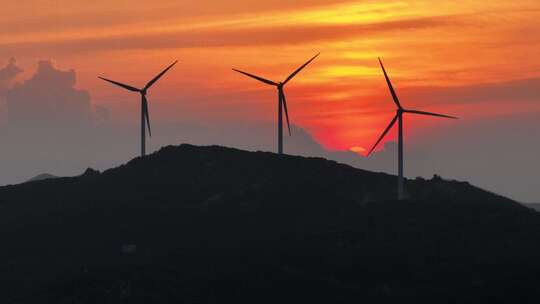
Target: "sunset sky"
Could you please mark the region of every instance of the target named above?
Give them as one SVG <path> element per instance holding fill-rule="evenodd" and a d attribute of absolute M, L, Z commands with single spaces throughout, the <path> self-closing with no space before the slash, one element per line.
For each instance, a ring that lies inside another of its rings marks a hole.
<path fill-rule="evenodd" d="M 214 121 L 275 121 L 277 103 L 275 89 L 232 72 L 231 68 L 239 68 L 276 81 L 281 80 L 316 53 L 321 52 L 320 56 L 288 85 L 286 90 L 292 123 L 304 128 L 328 149 L 363 151 L 372 145 L 395 112 L 376 58 L 382 58 L 404 106 L 459 116 L 462 121 L 449 121 L 420 117 L 406 121 L 408 139 L 413 142 L 418 134 L 428 136 L 466 120 L 487 120 L 498 116 L 540 111 L 540 101 L 528 84 L 537 84 L 540 76 L 540 2 L 536 0 L 506 1 L 351 1 L 344 0 L 250 1 L 245 0 L 179 1 L 79 1 L 10 1 L 2 4 L 3 17 L 0 21 L 0 62 L 2 66 L 12 56 L 24 71 L 17 80 L 25 80 L 33 74 L 38 60 L 51 59 L 61 70 L 74 69 L 77 74 L 77 87 L 89 91 L 93 104 L 109 107 L 113 120 L 138 123 L 138 97 L 113 87 L 96 78 L 100 75 L 140 87 L 163 68 L 176 59 L 181 61 L 150 93 L 150 110 L 153 121 L 183 121 L 200 123 Z"/>

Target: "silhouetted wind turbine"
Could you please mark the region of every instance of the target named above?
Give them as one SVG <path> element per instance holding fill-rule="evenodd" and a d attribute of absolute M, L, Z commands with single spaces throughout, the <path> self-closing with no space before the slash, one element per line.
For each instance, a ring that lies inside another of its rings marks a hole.
<path fill-rule="evenodd" d="M 284 91 L 284 86 L 293 78 L 304 68 L 316 58 L 321 54 L 319 53 L 313 57 L 301 66 L 290 75 L 282 82 L 277 83 L 249 73 L 247 73 L 236 69 L 232 69 L 235 71 L 269 85 L 276 86 L 278 91 L 278 153 L 283 155 L 283 120 L 282 115 L 284 109 L 286 117 L 289 135 L 291 135 L 287 105 L 285 96 Z"/>
<path fill-rule="evenodd" d="M 149 134 L 151 137 L 150 118 L 149 120 L 148 102 L 146 96 L 148 89 L 156 82 L 170 69 L 179 61 L 175 61 L 155 77 L 151 80 L 141 89 L 136 88 L 125 84 L 102 77 L 97 77 L 103 80 L 111 83 L 133 92 L 138 92 L 141 96 L 141 156 L 145 156 L 146 141 L 145 136 L 146 132 L 146 128 L 145 124 L 147 124 Z"/>
<path fill-rule="evenodd" d="M 388 86 L 394 102 L 397 107 L 397 112 L 396 114 L 370 151 L 369 151 L 368 155 L 370 155 L 395 123 L 398 120 L 398 199 L 402 200 L 405 198 L 404 189 L 403 162 L 403 113 L 407 113 L 425 115 L 447 118 L 456 119 L 458 118 L 456 117 L 440 114 L 421 111 L 415 110 L 404 109 L 401 105 L 389 78 L 386 72 L 383 63 L 379 57 L 379 62 L 382 69 Z"/>

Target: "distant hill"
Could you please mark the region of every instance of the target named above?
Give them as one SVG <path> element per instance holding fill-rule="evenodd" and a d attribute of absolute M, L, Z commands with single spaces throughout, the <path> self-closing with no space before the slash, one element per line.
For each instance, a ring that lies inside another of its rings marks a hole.
<path fill-rule="evenodd" d="M 540 203 L 525 203 L 524 205 L 537 211 L 540 211 Z"/>
<path fill-rule="evenodd" d="M 488 299 L 490 303 L 531 302 L 539 295 L 537 275 L 540 269 L 540 214 L 509 199 L 484 191 L 465 182 L 446 181 L 441 178 L 409 180 L 405 183 L 411 199 L 396 202 L 396 178 L 390 175 L 360 170 L 324 159 L 287 156 L 217 147 L 167 146 L 155 153 L 101 173 L 90 169 L 80 176 L 51 179 L 0 188 L 0 262 L 0 297 L 7 303 L 352 303 L 363 301 L 374 303 L 476 303 Z"/>
<path fill-rule="evenodd" d="M 28 182 L 39 181 L 49 179 L 57 178 L 58 177 L 47 173 L 43 173 L 45 174 L 40 174 L 36 176 L 35 176 L 27 181 Z"/>

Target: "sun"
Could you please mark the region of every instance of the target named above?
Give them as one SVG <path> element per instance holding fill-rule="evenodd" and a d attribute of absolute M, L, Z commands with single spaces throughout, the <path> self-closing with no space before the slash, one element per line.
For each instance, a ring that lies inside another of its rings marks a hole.
<path fill-rule="evenodd" d="M 365 154 L 366 150 L 365 148 L 358 146 L 353 146 L 355 147 L 350 147 L 349 150 L 358 154 L 363 155 Z"/>

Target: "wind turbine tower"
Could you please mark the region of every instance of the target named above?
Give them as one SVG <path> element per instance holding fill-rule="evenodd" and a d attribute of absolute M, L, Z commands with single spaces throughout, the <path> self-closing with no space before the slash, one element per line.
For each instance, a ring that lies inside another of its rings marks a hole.
<path fill-rule="evenodd" d="M 397 109 L 396 114 L 382 134 L 369 152 L 368 156 L 371 154 L 380 142 L 397 121 L 398 123 L 398 182 L 397 187 L 398 199 L 401 200 L 405 199 L 404 178 L 404 171 L 403 146 L 404 142 L 403 137 L 403 114 L 406 113 L 424 115 L 440 117 L 453 119 L 457 119 L 457 117 L 423 111 L 406 109 L 402 107 L 389 78 L 382 62 L 379 57 L 379 62 L 381 67 L 390 92 Z"/>
<path fill-rule="evenodd" d="M 164 70 L 147 83 L 142 89 L 136 88 L 132 86 L 102 77 L 97 77 L 103 80 L 123 88 L 130 91 L 139 93 L 141 96 L 141 156 L 146 156 L 146 126 L 148 129 L 149 134 L 151 137 L 151 131 L 149 115 L 148 106 L 148 101 L 146 96 L 149 88 L 156 82 L 168 71 L 179 61 L 175 61 Z"/>
<path fill-rule="evenodd" d="M 317 54 L 287 77 L 283 82 L 275 82 L 252 74 L 235 69 L 232 70 L 240 73 L 264 83 L 268 85 L 274 86 L 277 88 L 278 98 L 278 154 L 283 154 L 283 110 L 286 117 L 289 136 L 291 135 L 291 131 L 289 122 L 289 118 L 286 99 L 284 91 L 284 86 L 302 70 L 316 58 L 321 54 Z"/>

